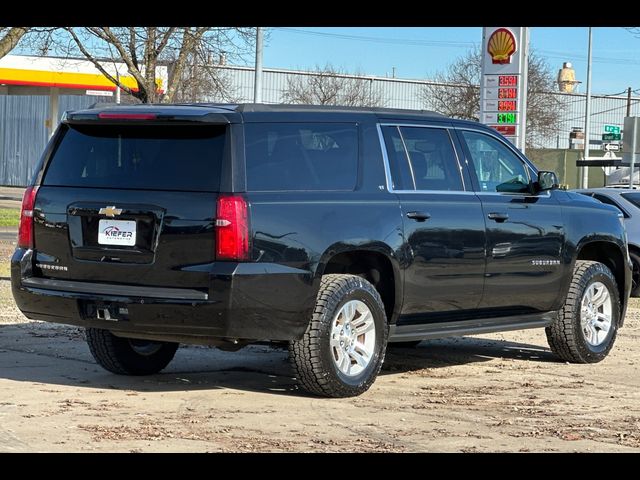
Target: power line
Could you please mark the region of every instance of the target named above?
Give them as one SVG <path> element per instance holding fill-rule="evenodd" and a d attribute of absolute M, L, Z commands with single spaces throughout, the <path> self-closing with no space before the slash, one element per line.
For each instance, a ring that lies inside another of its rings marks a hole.
<path fill-rule="evenodd" d="M 592 59 L 592 63 L 596 63 L 618 65 L 640 65 L 640 61 L 634 61 L 636 60 L 618 58 L 600 57 L 595 57 L 595 55 Z M 563 53 L 565 54 L 551 54 L 546 50 L 537 50 L 547 58 L 551 58 L 563 60 L 567 60 L 568 58 L 575 59 L 582 61 L 586 61 L 586 56 L 580 55 L 574 53 L 568 52 Z"/>
<path fill-rule="evenodd" d="M 611 112 L 615 110 L 622 109 L 626 108 L 626 103 L 625 105 L 621 105 L 605 110 L 597 112 L 595 112 L 590 115 L 591 117 L 602 114 Z M 564 119 L 564 121 L 569 122 L 576 120 L 578 120 L 584 118 L 584 114 L 579 116 L 567 119 Z M 640 101 L 636 100 L 635 100 L 631 102 L 631 106 L 636 105 L 640 103 Z"/>
<path fill-rule="evenodd" d="M 608 97 L 619 96 L 624 94 L 627 93 L 628 90 L 626 89 L 621 92 L 610 94 L 599 94 L 598 96 L 604 97 Z M 635 92 L 635 90 L 632 91 Z"/>
<path fill-rule="evenodd" d="M 285 31 L 298 34 L 316 36 L 328 37 L 375 43 L 418 46 L 427 46 L 451 48 L 466 48 L 479 47 L 481 42 L 442 41 L 370 36 L 343 34 L 308 30 L 289 27 L 272 27 L 276 30 Z M 553 50 L 542 50 L 536 50 L 548 58 L 564 60 L 568 58 L 575 59 L 581 61 L 586 61 L 586 55 L 578 54 L 574 52 Z M 622 58 L 602 57 L 594 56 L 591 62 L 596 63 L 619 65 L 640 65 L 640 61 Z"/>
<path fill-rule="evenodd" d="M 290 27 L 273 27 L 274 30 L 284 31 L 296 34 L 334 38 L 364 42 L 398 45 L 425 46 L 452 48 L 477 48 L 481 45 L 477 42 L 449 41 L 443 41 L 371 36 L 346 34 L 327 32 L 322 32 Z M 573 52 L 554 50 L 542 50 L 535 50 L 548 59 L 558 59 L 562 60 L 573 59 L 586 61 L 586 55 L 578 54 Z M 640 65 L 640 61 L 636 61 L 622 58 L 600 57 L 594 56 L 591 62 L 596 63 L 616 65 Z M 626 94 L 626 88 L 623 92 L 600 95 L 604 97 L 611 97 Z M 631 28 L 624 28 L 633 35 L 634 33 Z M 640 90 L 640 88 L 632 91 L 637 94 Z"/>
<path fill-rule="evenodd" d="M 313 31 L 288 27 L 274 27 L 274 29 L 298 34 L 318 36 L 338 38 L 349 40 L 363 41 L 375 43 L 398 44 L 404 45 L 423 46 L 466 48 L 480 46 L 479 42 L 443 41 L 413 39 L 386 37 L 365 36 Z"/>

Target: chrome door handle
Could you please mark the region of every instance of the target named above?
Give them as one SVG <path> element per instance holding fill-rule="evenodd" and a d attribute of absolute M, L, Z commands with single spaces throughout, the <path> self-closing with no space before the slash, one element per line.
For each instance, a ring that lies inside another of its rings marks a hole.
<path fill-rule="evenodd" d="M 493 212 L 488 214 L 488 218 L 495 221 L 499 223 L 505 222 L 509 217 L 509 215 L 505 213 L 497 212 Z"/>
<path fill-rule="evenodd" d="M 429 213 L 417 211 L 411 211 L 406 214 L 407 217 L 415 220 L 419 222 L 423 222 L 431 218 L 431 216 Z"/>

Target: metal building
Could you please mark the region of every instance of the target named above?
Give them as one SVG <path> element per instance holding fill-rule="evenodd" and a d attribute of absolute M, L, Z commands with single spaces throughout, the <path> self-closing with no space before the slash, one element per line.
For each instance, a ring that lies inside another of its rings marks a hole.
<path fill-rule="evenodd" d="M 47 137 L 45 121 L 48 117 L 48 102 L 45 96 L 0 96 L 0 185 L 26 185 L 46 143 Z M 431 105 L 425 103 L 421 93 L 427 85 L 435 83 L 430 81 L 368 76 L 343 75 L 344 77 L 362 80 L 369 88 L 372 96 L 379 97 L 385 107 L 409 109 L 433 109 Z M 547 93 L 556 96 L 563 106 L 560 124 L 555 136 L 534 139 L 538 147 L 564 149 L 569 148 L 569 135 L 573 127 L 584 127 L 585 94 L 568 93 Z M 592 95 L 590 136 L 592 149 L 597 149 L 605 125 L 617 125 L 622 127 L 628 100 L 626 96 L 614 96 Z M 282 103 L 289 81 L 294 78 L 307 78 L 317 73 L 311 72 L 276 69 L 263 69 L 263 103 Z M 238 102 L 252 102 L 254 72 L 252 67 L 216 66 L 224 76 L 229 87 L 226 97 Z M 60 111 L 84 108 L 96 102 L 113 102 L 112 97 L 60 96 Z M 632 116 L 640 116 L 640 97 L 631 97 L 630 110 Z M 215 95 L 202 101 L 225 101 Z"/>
<path fill-rule="evenodd" d="M 48 140 L 48 132 L 45 121 L 49 118 L 49 98 L 44 95 L 0 95 L 0 185 L 23 186 L 28 184 Z M 85 108 L 97 102 L 113 102 L 113 97 L 66 95 L 61 95 L 59 101 L 59 111 L 60 117 L 64 111 Z"/>

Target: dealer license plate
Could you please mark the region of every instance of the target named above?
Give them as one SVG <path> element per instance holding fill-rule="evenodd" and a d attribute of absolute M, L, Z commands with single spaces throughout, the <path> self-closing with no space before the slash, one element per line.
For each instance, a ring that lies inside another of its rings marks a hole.
<path fill-rule="evenodd" d="M 136 221 L 114 220 L 102 219 L 99 220 L 98 243 L 104 245 L 110 245 L 133 246 L 136 244 Z"/>

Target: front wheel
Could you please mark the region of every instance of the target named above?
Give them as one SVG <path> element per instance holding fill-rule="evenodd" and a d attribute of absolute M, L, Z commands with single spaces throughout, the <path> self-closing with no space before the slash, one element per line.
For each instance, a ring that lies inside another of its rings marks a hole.
<path fill-rule="evenodd" d="M 367 280 L 353 275 L 332 274 L 323 276 L 312 318 L 302 339 L 290 342 L 289 348 L 290 356 L 298 381 L 304 389 L 314 394 L 330 397 L 347 397 L 359 395 L 367 390 L 372 384 L 380 371 L 384 358 L 388 335 L 388 328 L 384 306 L 379 294 Z"/>
<path fill-rule="evenodd" d="M 142 340 L 119 337 L 104 329 L 86 328 L 87 343 L 94 358 L 102 367 L 111 372 L 123 375 L 148 375 L 156 373 L 165 368 L 173 358 L 178 347 L 179 343 Z"/>
<path fill-rule="evenodd" d="M 604 359 L 612 348 L 615 341 L 620 315 L 620 303 L 616 281 L 610 269 L 601 263 L 592 261 L 576 261 L 573 277 L 565 303 L 554 323 L 546 329 L 547 338 L 552 351 L 564 360 L 575 363 L 595 363 Z"/>

